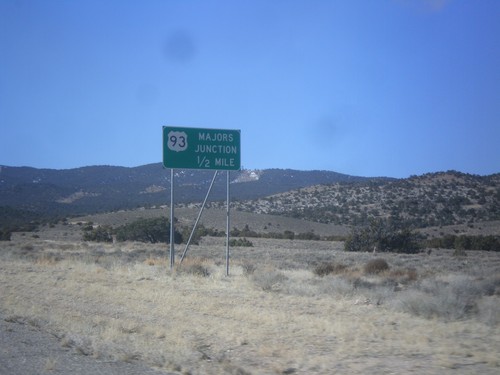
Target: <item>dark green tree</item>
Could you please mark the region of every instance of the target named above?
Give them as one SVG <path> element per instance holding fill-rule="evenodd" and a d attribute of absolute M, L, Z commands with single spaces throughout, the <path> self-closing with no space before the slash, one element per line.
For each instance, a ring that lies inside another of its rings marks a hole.
<path fill-rule="evenodd" d="M 116 229 L 116 237 L 118 241 L 134 241 L 155 243 L 162 242 L 170 242 L 170 221 L 166 218 L 161 218 L 139 219 L 129 224 L 123 225 Z M 180 243 L 183 241 L 183 237 L 181 233 L 175 230 L 174 238 L 176 243 Z"/>
<path fill-rule="evenodd" d="M 106 225 L 104 226 L 99 226 L 94 228 L 92 225 L 83 228 L 83 241 L 106 242 L 113 242 L 113 231 L 112 227 Z"/>
<path fill-rule="evenodd" d="M 0 241 L 10 241 L 11 239 L 11 231 L 7 229 L 1 229 L 0 227 Z"/>
<path fill-rule="evenodd" d="M 354 227 L 345 242 L 344 247 L 345 251 L 362 251 L 369 252 L 373 251 L 380 252 L 415 253 L 420 250 L 419 236 L 409 228 L 396 226 L 387 220 L 377 219 L 372 219 L 369 225 L 361 228 Z"/>

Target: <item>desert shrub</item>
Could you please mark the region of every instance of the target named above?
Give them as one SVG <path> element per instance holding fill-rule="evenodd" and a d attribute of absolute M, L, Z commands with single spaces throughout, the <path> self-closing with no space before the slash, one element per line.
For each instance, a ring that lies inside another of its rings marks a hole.
<path fill-rule="evenodd" d="M 10 241 L 11 239 L 11 231 L 6 229 L 0 229 L 0 241 Z"/>
<path fill-rule="evenodd" d="M 364 268 L 364 272 L 367 274 L 378 274 L 385 271 L 389 270 L 389 265 L 385 259 L 380 258 L 376 258 L 369 261 L 365 264 Z"/>
<path fill-rule="evenodd" d="M 374 250 L 374 245 L 370 239 L 369 232 L 365 230 L 361 230 L 355 227 L 354 227 L 344 243 L 344 247 L 345 251 L 353 252 L 370 251 Z"/>
<path fill-rule="evenodd" d="M 418 234 L 414 232 L 408 228 L 403 228 L 389 232 L 388 236 L 381 241 L 381 251 L 390 251 L 400 253 L 405 253 L 409 254 L 418 253 L 421 247 Z"/>
<path fill-rule="evenodd" d="M 480 249 L 478 250 L 495 251 L 500 251 L 500 238 L 498 237 L 493 236 L 489 235 L 490 236 L 472 236 L 470 245 L 471 249 L 469 250 L 475 250 Z"/>
<path fill-rule="evenodd" d="M 208 268 L 201 264 L 192 264 L 185 266 L 182 268 L 182 272 L 189 274 L 206 277 L 210 275 Z"/>
<path fill-rule="evenodd" d="M 418 273 L 416 269 L 412 268 L 400 268 L 396 269 L 392 269 L 389 274 L 389 277 L 393 280 L 394 280 L 398 283 L 407 284 L 411 282 L 416 281 L 418 278 Z"/>
<path fill-rule="evenodd" d="M 248 262 L 244 262 L 241 267 L 242 267 L 244 276 L 245 275 L 251 275 L 255 272 L 256 268 L 256 266 L 252 263 Z"/>
<path fill-rule="evenodd" d="M 241 230 L 235 227 L 234 229 L 230 231 L 230 235 L 234 237 L 260 237 L 260 235 L 256 232 L 250 229 L 247 223 L 244 228 Z"/>
<path fill-rule="evenodd" d="M 230 246 L 239 247 L 253 247 L 253 243 L 247 239 L 245 238 L 239 238 L 237 239 L 230 239 L 229 244 Z"/>
<path fill-rule="evenodd" d="M 220 232 L 215 229 L 211 228 L 207 228 L 201 224 L 199 224 L 193 234 L 192 231 L 192 227 L 186 226 L 182 227 L 182 238 L 187 244 L 187 242 L 192 234 L 191 240 L 191 244 L 198 245 L 202 237 L 209 236 L 220 236 Z"/>
<path fill-rule="evenodd" d="M 460 248 L 456 248 L 453 253 L 453 256 L 458 257 L 463 257 L 467 256 L 467 254 L 465 250 Z"/>
<path fill-rule="evenodd" d="M 347 237 L 343 235 L 332 235 L 328 236 L 325 236 L 324 239 L 326 241 L 346 241 L 347 239 Z"/>
<path fill-rule="evenodd" d="M 281 239 L 283 237 L 281 233 L 275 232 L 268 232 L 266 233 L 262 233 L 262 237 L 264 238 L 268 238 Z"/>
<path fill-rule="evenodd" d="M 9 207 L 7 206 L 0 206 L 0 234 L 2 231 L 9 232 L 30 232 L 36 230 L 43 220 L 48 220 L 49 217 L 37 212 Z"/>
<path fill-rule="evenodd" d="M 366 251 L 392 252 L 403 253 L 417 253 L 420 249 L 419 235 L 408 228 L 399 228 L 392 222 L 386 220 L 378 219 L 371 221 L 370 225 L 360 228 L 354 227 L 344 243 L 344 250 L 354 252 Z"/>
<path fill-rule="evenodd" d="M 299 233 L 296 237 L 297 239 L 304 240 L 320 240 L 321 238 L 320 236 L 311 231 L 303 233 Z"/>
<path fill-rule="evenodd" d="M 324 262 L 319 264 L 313 269 L 313 273 L 317 275 L 318 276 L 325 276 L 331 274 L 337 274 L 341 273 L 346 270 L 347 266 L 346 265 L 335 262 Z"/>
<path fill-rule="evenodd" d="M 26 244 L 21 247 L 22 253 L 25 254 L 29 252 L 31 252 L 35 250 L 35 246 L 33 244 L 29 243 L 30 244 Z"/>
<path fill-rule="evenodd" d="M 205 277 L 207 277 L 211 274 L 207 263 L 204 259 L 198 258 L 189 258 L 191 259 L 186 259 L 183 263 L 179 264 L 176 269 L 176 272 L 183 274 L 187 274 Z"/>
<path fill-rule="evenodd" d="M 376 285 L 376 283 L 371 282 L 361 277 L 356 277 L 353 276 L 349 277 L 349 281 L 351 281 L 353 286 L 356 290 L 363 289 L 368 290 L 373 289 Z"/>
<path fill-rule="evenodd" d="M 445 236 L 428 240 L 426 244 L 428 247 L 463 250 L 475 250 L 496 251 L 500 251 L 500 237 L 490 235 L 486 236 L 480 235 L 475 236 L 469 235 L 445 235 Z"/>
<path fill-rule="evenodd" d="M 482 288 L 480 284 L 475 282 L 464 276 L 456 276 L 446 281 L 440 280 L 424 280 L 418 288 L 405 291 L 400 294 L 398 300 L 398 304 L 399 308 L 406 312 L 426 318 L 440 318 L 446 320 L 458 320 L 470 317 L 478 313 L 478 302 L 485 294 L 486 289 Z"/>
<path fill-rule="evenodd" d="M 459 236 L 455 237 L 454 246 L 455 250 L 462 250 L 470 249 L 471 247 L 471 240 L 469 236 L 461 235 L 463 236 Z M 464 253 L 465 255 L 465 250 Z"/>
<path fill-rule="evenodd" d="M 129 224 L 121 226 L 116 229 L 116 236 L 118 241 L 135 241 L 155 243 L 162 242 L 170 242 L 170 221 L 164 217 L 159 218 L 139 219 Z M 182 234 L 175 230 L 174 239 L 177 244 L 181 243 L 183 239 Z"/>
<path fill-rule="evenodd" d="M 454 248 L 455 238 L 457 236 L 451 235 L 447 235 L 442 237 L 437 238 L 433 238 L 427 241 L 426 242 L 426 246 L 433 248 L 439 248 L 452 249 Z"/>
<path fill-rule="evenodd" d="M 83 241 L 104 242 L 113 242 L 113 229 L 109 226 L 99 226 L 95 228 L 88 226 L 83 228 Z"/>
<path fill-rule="evenodd" d="M 282 272 L 272 269 L 266 268 L 264 269 L 259 269 L 254 272 L 252 276 L 252 280 L 256 286 L 265 291 L 277 291 L 282 289 L 282 284 L 288 279 Z"/>

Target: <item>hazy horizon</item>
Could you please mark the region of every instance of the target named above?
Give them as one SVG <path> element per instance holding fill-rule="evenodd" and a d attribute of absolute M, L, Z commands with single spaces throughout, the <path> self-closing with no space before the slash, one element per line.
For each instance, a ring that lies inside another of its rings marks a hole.
<path fill-rule="evenodd" d="M 438 173 L 456 172 L 469 174 L 473 175 L 484 176 L 499 174 L 500 170 L 496 172 L 484 174 L 469 173 L 463 171 L 450 169 L 446 170 L 441 170 L 429 171 L 418 174 L 411 174 L 407 176 L 396 177 L 387 175 L 355 175 L 338 171 L 325 169 L 303 169 L 280 167 L 258 168 L 248 168 L 243 165 L 240 171 L 247 170 L 251 171 L 256 170 L 276 169 L 283 170 L 294 170 L 306 172 L 321 171 L 338 173 L 358 177 L 376 178 L 378 177 L 403 179 L 427 174 Z M 104 167 L 131 168 L 130 169 L 143 167 L 149 165 L 158 164 L 161 166 L 162 162 L 155 162 L 132 166 L 126 166 L 106 164 L 101 164 L 87 165 L 68 168 L 42 168 L 26 165 L 21 165 L 17 166 L 11 165 L 0 164 L 0 167 L 15 168 L 30 168 L 42 170 L 55 170 L 59 171 L 79 169 L 81 168 Z M 177 169 L 180 170 L 187 170 L 200 171 L 195 169 Z M 162 167 L 166 172 L 171 169 Z M 224 173 L 227 171 L 219 171 L 219 173 Z M 239 171 L 231 171 L 231 173 L 236 173 Z"/>

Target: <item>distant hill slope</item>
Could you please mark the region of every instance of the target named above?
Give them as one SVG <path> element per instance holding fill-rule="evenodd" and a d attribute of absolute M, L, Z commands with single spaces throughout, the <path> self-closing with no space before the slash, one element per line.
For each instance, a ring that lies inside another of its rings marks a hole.
<path fill-rule="evenodd" d="M 39 169 L 27 167 L 16 167 L 0 166 L 0 207 L 8 207 L 12 209 L 41 213 L 48 215 L 74 215 L 134 208 L 140 206 L 149 206 L 169 204 L 170 194 L 170 170 L 165 170 L 160 163 L 131 168 L 107 166 L 92 166 L 65 170 Z M 273 169 L 265 170 L 247 170 L 231 172 L 231 195 L 233 200 L 255 199 L 301 187 L 342 181 L 351 182 L 369 180 L 362 177 L 356 177 L 329 171 L 304 171 Z M 175 203 L 198 202 L 203 200 L 213 175 L 214 171 L 190 170 L 176 170 L 174 181 Z M 221 200 L 226 198 L 226 176 L 220 173 L 210 196 L 210 200 Z"/>
<path fill-rule="evenodd" d="M 349 230 L 347 227 L 301 220 L 288 217 L 281 215 L 278 216 L 231 210 L 231 229 L 236 228 L 243 229 L 246 225 L 253 231 L 260 233 L 282 233 L 287 230 L 296 233 L 302 233 L 313 232 L 318 235 L 323 236 L 344 236 L 348 234 Z M 129 223 L 141 218 L 168 217 L 169 212 L 168 208 L 156 208 L 152 209 L 140 209 L 96 214 L 73 218 L 70 223 L 73 224 L 80 222 L 90 222 L 100 225 L 109 225 L 115 227 Z M 227 213 L 225 209 L 205 209 L 201 218 L 200 224 L 206 227 L 216 229 L 225 233 Z M 175 210 L 175 215 L 179 220 L 177 225 L 192 228 L 199 211 L 199 207 L 182 207 Z"/>
<path fill-rule="evenodd" d="M 241 211 L 287 216 L 316 222 L 343 225 L 358 225 L 368 223 L 371 218 L 392 218 L 419 228 L 448 225 L 469 224 L 482 221 L 500 220 L 500 174 L 485 176 L 472 175 L 453 171 L 434 173 L 402 179 L 356 177 L 329 171 L 301 171 L 286 169 L 268 169 L 264 170 L 245 170 L 231 172 L 231 194 L 233 207 Z M 0 228 L 8 224 L 42 220 L 51 217 L 71 216 L 169 204 L 170 194 L 170 170 L 165 170 L 159 162 L 134 168 L 103 166 L 95 166 L 64 170 L 39 169 L 24 167 L 0 167 Z M 175 203 L 201 203 L 206 193 L 214 171 L 190 170 L 175 170 Z M 221 208 L 226 196 L 226 173 L 220 173 L 217 179 L 209 200 L 211 208 Z"/>
<path fill-rule="evenodd" d="M 444 225 L 469 224 L 482 221 L 500 220 L 500 174 L 485 176 L 471 175 L 453 171 L 421 175 L 399 180 L 360 181 L 355 183 L 343 182 L 319 185 L 290 191 L 259 199 L 235 203 L 238 210 L 277 215 L 278 214 L 326 223 L 357 225 L 368 223 L 371 218 L 392 218 L 419 228 Z"/>

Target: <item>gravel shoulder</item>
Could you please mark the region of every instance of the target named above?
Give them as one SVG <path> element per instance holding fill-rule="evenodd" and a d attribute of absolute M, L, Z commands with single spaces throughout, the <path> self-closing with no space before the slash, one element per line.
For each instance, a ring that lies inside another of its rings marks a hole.
<path fill-rule="evenodd" d="M 174 374 L 151 368 L 139 362 L 102 361 L 79 353 L 73 349 L 63 347 L 57 338 L 51 334 L 42 330 L 37 326 L 13 317 L 8 317 L 0 313 L 0 375 L 19 375 L 52 374 L 93 375 L 99 374 L 106 375 L 142 374 L 147 375 L 163 375 Z"/>

